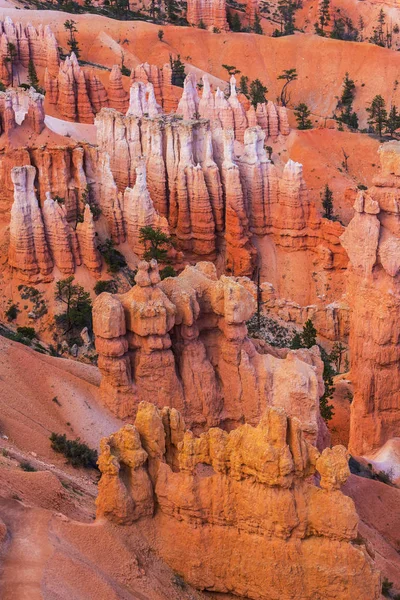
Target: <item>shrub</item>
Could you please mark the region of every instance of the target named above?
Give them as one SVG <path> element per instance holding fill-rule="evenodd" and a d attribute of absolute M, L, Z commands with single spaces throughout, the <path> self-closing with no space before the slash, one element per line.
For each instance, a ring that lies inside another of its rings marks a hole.
<path fill-rule="evenodd" d="M 101 280 L 97 281 L 93 289 L 96 295 L 99 295 L 104 292 L 112 293 L 116 293 L 118 290 L 117 282 L 115 280 L 111 279 L 112 280 Z"/>
<path fill-rule="evenodd" d="M 391 590 L 393 586 L 393 582 L 389 581 L 385 576 L 382 582 L 382 594 L 387 597 L 389 597 Z"/>
<path fill-rule="evenodd" d="M 171 265 L 167 265 L 167 266 L 160 270 L 160 277 L 162 281 L 168 277 L 175 277 L 177 276 L 177 272 L 175 270 Z"/>
<path fill-rule="evenodd" d="M 18 308 L 16 304 L 11 304 L 7 310 L 6 309 L 5 315 L 7 319 L 9 322 L 15 320 L 17 317 L 18 311 L 19 313 Z"/>
<path fill-rule="evenodd" d="M 17 327 L 17 333 L 22 336 L 30 340 L 32 340 L 36 337 L 36 333 L 34 328 L 32 327 L 23 326 L 21 327 Z"/>
<path fill-rule="evenodd" d="M 124 256 L 117 250 L 115 248 L 114 242 L 110 239 L 106 239 L 105 243 L 99 245 L 98 249 L 105 261 L 108 266 L 110 272 L 115 273 L 119 272 L 124 266 L 125 268 L 127 264 Z"/>
<path fill-rule="evenodd" d="M 35 468 L 27 461 L 23 461 L 20 463 L 20 467 L 23 471 L 30 472 L 36 472 L 36 468 Z"/>
<path fill-rule="evenodd" d="M 58 434 L 53 432 L 50 437 L 51 445 L 52 449 L 58 453 L 63 454 L 67 459 L 68 463 L 75 467 L 97 468 L 97 464 L 98 454 L 96 450 L 90 448 L 84 443 L 80 442 L 80 439 L 74 440 L 68 440 L 65 434 Z"/>

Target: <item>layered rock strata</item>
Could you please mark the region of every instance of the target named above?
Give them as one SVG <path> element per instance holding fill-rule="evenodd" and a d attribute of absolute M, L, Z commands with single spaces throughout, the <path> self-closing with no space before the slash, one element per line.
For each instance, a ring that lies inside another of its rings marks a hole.
<path fill-rule="evenodd" d="M 97 246 L 93 218 L 88 204 L 85 208 L 83 222 L 79 224 L 76 232 L 68 220 L 68 213 L 65 204 L 53 199 L 48 191 L 41 209 L 34 188 L 36 169 L 31 165 L 11 168 L 11 177 L 14 187 L 14 202 L 11 209 L 10 236 L 8 259 L 10 267 L 18 271 L 19 276 L 28 281 L 50 280 L 54 265 L 63 274 L 73 274 L 77 266 L 82 263 L 96 275 L 101 271 L 101 258 L 97 250 Z"/>
<path fill-rule="evenodd" d="M 56 39 L 49 26 L 44 27 L 40 24 L 37 29 L 29 23 L 26 25 L 19 22 L 14 23 L 11 18 L 7 16 L 4 21 L 0 21 L 0 80 L 6 85 L 10 85 L 13 79 L 11 71 L 13 63 L 9 59 L 9 44 L 13 44 L 16 52 L 16 61 L 27 69 L 30 59 L 36 67 L 46 67 L 49 73 L 54 76 L 58 73 L 59 59 L 58 44 Z"/>
<path fill-rule="evenodd" d="M 320 426 L 319 399 L 323 393 L 322 364 L 317 347 L 311 351 L 290 351 L 284 360 L 267 354 L 260 354 L 247 335 L 246 321 L 255 313 L 255 302 L 250 292 L 235 278 L 222 276 L 218 281 L 213 263 L 200 263 L 193 267 L 188 267 L 177 277 L 160 281 L 157 262 L 139 264 L 134 287 L 124 295 L 101 294 L 96 298 L 93 309 L 93 323 L 99 357 L 98 365 L 102 374 L 101 390 L 103 400 L 114 413 L 123 418 L 134 415 L 141 400 L 152 401 L 161 408 L 167 399 L 170 406 L 182 412 L 188 423 L 200 427 L 222 424 L 228 427 L 243 422 L 256 423 L 266 406 L 284 406 L 288 413 L 298 417 L 308 438 L 316 442 Z"/>
<path fill-rule="evenodd" d="M 160 215 L 167 218 L 171 233 L 176 237 L 179 248 L 189 254 L 214 259 L 218 250 L 219 234 L 225 232 L 227 268 L 236 275 L 253 275 L 256 253 L 251 241 L 252 235 L 263 236 L 268 235 L 285 251 L 302 250 L 315 252 L 322 269 L 342 269 L 346 267 L 347 259 L 338 239 L 343 230 L 339 223 L 321 219 L 309 197 L 302 175 L 302 166 L 289 160 L 281 175 L 268 159 L 264 147 L 265 133 L 259 126 L 246 129 L 244 133 L 244 152 L 237 158 L 233 152 L 234 140 L 232 129 L 215 129 L 215 125 L 204 119 L 182 121 L 173 117 L 156 117 L 152 119 L 144 115 L 142 102 L 144 97 L 138 86 L 132 99 L 130 114 L 125 116 L 106 108 L 96 118 L 99 149 L 110 156 L 110 168 L 120 192 L 134 185 L 138 163 L 144 155 L 148 174 L 148 188 L 155 208 Z M 200 110 L 201 99 L 191 97 Z M 192 84 L 189 77 L 186 89 Z"/>
<path fill-rule="evenodd" d="M 189 24 L 196 26 L 202 24 L 208 28 L 215 28 L 225 32 L 229 29 L 226 17 L 226 0 L 188 0 L 186 17 Z"/>
<path fill-rule="evenodd" d="M 78 121 L 84 123 L 93 123 L 95 114 L 104 107 L 109 105 L 109 99 L 106 91 L 104 87 L 93 71 L 87 72 L 80 66 L 74 53 L 71 53 L 60 66 L 55 76 L 47 68 L 45 72 L 45 87 L 50 104 L 56 105 L 61 115 L 66 119 L 72 121 Z M 116 103 L 112 104 L 120 110 L 123 105 Z M 113 89 L 111 84 L 113 73 L 112 71 L 110 78 L 110 88 Z"/>
<path fill-rule="evenodd" d="M 243 143 L 245 130 L 249 127 L 258 126 L 264 131 L 266 138 L 270 138 L 274 141 L 278 140 L 280 136 L 287 136 L 290 132 L 286 108 L 277 106 L 270 101 L 258 105 L 256 110 L 252 106 L 246 111 L 244 104 L 240 101 L 236 86 L 236 79 L 233 75 L 230 80 L 230 96 L 226 98 L 224 92 L 219 89 L 212 93 L 208 77 L 204 75 L 202 79 L 202 94 L 200 99 L 197 90 L 197 80 L 193 74 L 189 74 L 185 80 L 183 93 L 178 105 L 177 114 L 182 115 L 185 120 L 200 118 L 210 119 L 213 128 L 234 129 L 236 139 Z"/>
<path fill-rule="evenodd" d="M 0 92 L 0 125 L 1 123 L 0 133 L 10 134 L 17 126 L 21 126 L 24 123 L 33 131 L 38 134 L 42 132 L 45 126 L 44 120 L 45 116 L 43 102 L 44 104 L 44 96 L 38 93 L 32 88 L 25 90 L 20 88 L 16 89 L 10 89 L 5 92 Z"/>
<path fill-rule="evenodd" d="M 354 454 L 364 454 L 376 449 L 393 437 L 397 437 L 400 425 L 400 327 L 398 318 L 400 307 L 400 224 L 399 211 L 400 189 L 400 142 L 389 142 L 379 148 L 381 172 L 374 180 L 374 186 L 366 192 L 360 191 L 354 204 L 355 215 L 340 239 L 350 259 L 348 274 L 348 296 L 351 309 L 350 334 L 351 367 L 354 384 L 354 398 L 351 406 L 350 439 L 349 447 Z"/>
<path fill-rule="evenodd" d="M 380 578 L 364 546 L 353 544 L 357 537 L 358 520 L 353 501 L 339 490 L 349 475 L 346 449 L 340 445 L 320 453 L 305 440 L 297 418 L 288 418 L 282 408 L 266 408 L 257 427 L 243 425 L 228 433 L 215 427 L 197 437 L 187 429 L 179 412 L 172 408 L 157 409 L 154 405 L 141 402 L 134 425 L 126 425 L 118 432 L 102 440 L 99 467 L 102 473 L 97 501 L 97 515 L 121 524 L 133 522 L 167 564 L 193 586 L 213 592 L 230 593 L 255 600 L 292 599 L 310 600 L 320 597 L 342 600 L 379 600 L 381 590 Z M 321 476 L 319 488 L 309 476 L 317 471 Z"/>
<path fill-rule="evenodd" d="M 179 89 L 178 87 L 172 85 L 172 69 L 169 63 L 164 64 L 162 68 L 146 63 L 142 63 L 131 70 L 131 82 L 140 81 L 144 83 L 151 83 L 154 88 L 154 92 L 157 102 L 163 109 L 164 113 L 169 113 L 176 110 L 178 103 L 177 93 Z"/>

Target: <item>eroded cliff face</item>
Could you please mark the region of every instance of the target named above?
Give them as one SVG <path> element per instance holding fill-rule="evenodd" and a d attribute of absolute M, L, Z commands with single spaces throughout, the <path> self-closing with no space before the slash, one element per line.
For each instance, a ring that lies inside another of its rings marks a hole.
<path fill-rule="evenodd" d="M 192 25 L 197 26 L 202 23 L 206 28 L 216 28 L 220 30 L 227 30 L 229 29 L 226 17 L 226 0 L 188 0 L 186 17 L 188 22 Z"/>
<path fill-rule="evenodd" d="M 297 418 L 288 418 L 282 408 L 266 408 L 257 427 L 243 425 L 228 433 L 215 427 L 197 437 L 187 429 L 179 412 L 172 408 L 157 409 L 153 404 L 141 402 L 134 425 L 126 425 L 118 432 L 102 440 L 99 467 L 102 473 L 97 501 L 97 516 L 122 524 L 134 522 L 160 556 L 189 583 L 200 589 L 234 594 L 257 600 L 311 600 L 318 597 L 339 600 L 378 600 L 380 596 L 380 578 L 363 546 L 351 544 L 357 539 L 358 520 L 353 501 L 341 493 L 340 488 L 349 475 L 347 450 L 339 445 L 320 454 L 304 437 Z M 317 471 L 320 475 L 320 488 L 310 478 Z"/>
<path fill-rule="evenodd" d="M 400 307 L 400 228 L 399 209 L 400 187 L 400 142 L 390 142 L 380 147 L 381 174 L 375 178 L 373 187 L 366 192 L 359 192 L 354 207 L 356 213 L 340 239 L 348 254 L 350 261 L 348 276 L 348 295 L 351 308 L 350 341 L 352 376 L 355 386 L 354 399 L 351 407 L 350 450 L 355 454 L 364 454 L 379 447 L 392 437 L 398 436 L 400 421 L 400 344 L 400 327 L 398 318 Z"/>
<path fill-rule="evenodd" d="M 116 415 L 123 418 L 135 415 L 139 401 L 151 401 L 161 408 L 167 399 L 170 406 L 180 411 L 188 423 L 200 429 L 221 424 L 229 428 L 242 422 L 257 423 L 266 406 L 283 406 L 288 414 L 298 417 L 306 436 L 315 443 L 320 428 L 324 428 L 319 415 L 319 398 L 323 394 L 322 365 L 318 349 L 289 351 L 283 360 L 268 354 L 260 354 L 247 336 L 246 322 L 255 312 L 255 302 L 251 293 L 235 278 L 223 276 L 218 280 L 213 263 L 199 263 L 194 267 L 189 266 L 177 277 L 160 281 L 157 262 L 139 264 L 135 286 L 126 294 L 114 295 L 103 293 L 96 298 L 93 309 L 93 324 L 99 357 L 98 364 L 102 374 L 101 390 L 103 400 Z"/>
<path fill-rule="evenodd" d="M 101 270 L 101 258 L 97 250 L 93 217 L 87 204 L 84 210 L 83 222 L 79 224 L 77 232 L 68 221 L 67 207 L 59 202 L 54 200 L 48 191 L 42 208 L 39 204 L 34 185 L 36 174 L 35 167 L 28 165 L 19 167 L 13 167 L 11 171 L 11 177 L 14 188 L 14 200 L 11 210 L 10 233 L 10 240 L 8 254 L 8 262 L 10 267 L 18 272 L 19 277 L 29 282 L 48 281 L 52 279 L 51 273 L 55 265 L 65 275 L 73 274 L 77 266 L 83 262 L 93 274 L 98 274 Z"/>
<path fill-rule="evenodd" d="M 51 74 L 55 74 L 58 70 L 59 60 L 58 44 L 56 39 L 49 26 L 44 27 L 40 24 L 37 29 L 29 23 L 26 25 L 20 22 L 13 22 L 11 18 L 7 16 L 4 20 L 0 22 L 0 80 L 6 85 L 12 85 L 12 63 L 9 59 L 9 44 L 13 44 L 15 48 L 16 56 L 15 60 L 27 69 L 30 59 L 37 66 L 46 67 Z"/>

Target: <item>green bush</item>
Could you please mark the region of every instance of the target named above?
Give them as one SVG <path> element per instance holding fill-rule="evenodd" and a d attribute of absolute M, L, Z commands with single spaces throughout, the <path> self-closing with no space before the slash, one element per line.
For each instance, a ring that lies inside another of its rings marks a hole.
<path fill-rule="evenodd" d="M 162 281 L 168 277 L 175 277 L 177 276 L 177 272 L 175 270 L 171 265 L 167 265 L 167 266 L 160 270 L 160 277 Z"/>
<path fill-rule="evenodd" d="M 382 594 L 386 597 L 390 597 L 390 593 L 393 586 L 393 582 L 389 581 L 385 576 L 382 582 Z"/>
<path fill-rule="evenodd" d="M 67 459 L 68 463 L 75 467 L 97 468 L 97 464 L 98 454 L 96 450 L 90 448 L 84 443 L 80 442 L 79 438 L 76 440 L 68 440 L 65 434 L 58 434 L 53 432 L 50 437 L 51 445 L 52 449 L 59 453 L 63 454 Z"/>
<path fill-rule="evenodd" d="M 23 471 L 30 472 L 36 472 L 36 468 L 35 468 L 27 461 L 23 461 L 20 463 L 20 467 Z"/>
<path fill-rule="evenodd" d="M 93 289 L 96 295 L 99 295 L 104 292 L 112 293 L 116 293 L 118 290 L 117 282 L 115 280 L 111 279 L 112 280 L 101 280 L 97 281 Z"/>
<path fill-rule="evenodd" d="M 15 320 L 19 311 L 18 312 L 18 308 L 16 304 L 11 304 L 7 310 L 6 309 L 5 315 L 7 319 L 9 322 Z"/>
<path fill-rule="evenodd" d="M 17 327 L 17 333 L 22 336 L 30 340 L 32 340 L 36 337 L 36 333 L 34 327 L 23 326 L 21 327 Z"/>
<path fill-rule="evenodd" d="M 114 242 L 110 239 L 106 239 L 104 243 L 99 245 L 98 249 L 105 261 L 108 266 L 110 273 L 117 273 L 123 268 L 127 266 L 125 258 L 118 250 L 116 250 Z"/>

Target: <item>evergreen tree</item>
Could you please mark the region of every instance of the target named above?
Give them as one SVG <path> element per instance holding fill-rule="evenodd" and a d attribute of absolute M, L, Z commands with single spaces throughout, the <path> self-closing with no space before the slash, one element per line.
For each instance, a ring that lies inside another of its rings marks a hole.
<path fill-rule="evenodd" d="M 161 30 L 158 30 L 158 38 L 161 42 L 163 40 L 164 34 L 163 30 L 159 29 Z"/>
<path fill-rule="evenodd" d="M 146 250 L 143 256 L 145 260 L 155 259 L 159 262 L 165 263 L 168 259 L 167 257 L 168 251 L 173 245 L 172 238 L 165 233 L 159 228 L 154 228 L 150 226 L 141 227 L 139 241 L 145 246 Z"/>
<path fill-rule="evenodd" d="M 229 76 L 235 75 L 240 73 L 240 69 L 239 71 L 234 65 L 222 64 L 222 68 L 223 68 L 227 71 Z"/>
<path fill-rule="evenodd" d="M 249 89 L 248 84 L 249 78 L 246 76 L 241 76 L 239 85 L 239 89 L 241 93 L 247 97 L 249 96 Z"/>
<path fill-rule="evenodd" d="M 322 199 L 322 204 L 324 211 L 323 217 L 328 219 L 330 220 L 334 220 L 333 209 L 333 193 L 330 189 L 328 185 L 327 183 L 325 186 Z"/>
<path fill-rule="evenodd" d="M 305 103 L 299 103 L 295 108 L 294 114 L 298 124 L 298 129 L 301 130 L 312 129 L 312 123 L 309 117 L 311 113 L 308 107 Z"/>
<path fill-rule="evenodd" d="M 232 13 L 228 11 L 227 14 L 227 19 L 229 27 L 232 32 L 240 32 L 242 29 L 240 18 L 237 12 L 236 11 L 233 15 Z"/>
<path fill-rule="evenodd" d="M 35 67 L 33 60 L 30 57 L 28 65 L 28 81 L 30 86 L 36 89 L 37 89 L 39 85 L 39 81 Z"/>
<path fill-rule="evenodd" d="M 319 6 L 319 16 L 318 21 L 315 25 L 315 30 L 318 35 L 324 36 L 326 35 L 324 29 L 330 20 L 330 0 L 322 0 Z"/>
<path fill-rule="evenodd" d="M 80 56 L 80 52 L 79 45 L 75 37 L 75 35 L 78 31 L 76 27 L 76 22 L 71 19 L 64 22 L 64 29 L 69 32 L 69 39 L 67 40 L 67 44 L 70 48 L 70 52 L 75 54 L 78 60 Z"/>
<path fill-rule="evenodd" d="M 92 306 L 89 293 L 85 291 L 83 287 L 74 283 L 74 275 L 60 281 L 56 282 L 55 300 L 63 304 L 66 310 L 55 317 L 56 323 L 64 328 L 64 334 L 70 332 L 71 330 L 81 328 L 86 326 L 91 327 L 91 308 Z"/>
<path fill-rule="evenodd" d="M 340 342 L 335 342 L 333 346 L 332 350 L 329 356 L 331 363 L 332 361 L 335 365 L 336 372 L 339 373 L 341 372 L 341 366 L 343 357 L 346 350 L 346 347 Z"/>
<path fill-rule="evenodd" d="M 396 106 L 397 105 L 392 105 L 386 122 L 386 130 L 392 137 L 396 130 L 400 128 L 400 115 Z"/>
<path fill-rule="evenodd" d="M 312 346 L 316 345 L 316 339 L 317 331 L 312 322 L 311 319 L 308 319 L 305 324 L 303 329 L 302 336 L 301 334 L 302 339 L 303 347 L 307 348 L 311 348 Z"/>
<path fill-rule="evenodd" d="M 358 129 L 358 118 L 356 113 L 352 109 L 355 91 L 355 84 L 353 80 L 349 78 L 348 72 L 346 72 L 345 77 L 343 83 L 343 88 L 342 95 L 338 103 L 338 107 L 341 111 L 339 119 L 341 122 L 346 124 L 353 129 Z"/>
<path fill-rule="evenodd" d="M 14 84 L 14 61 L 16 60 L 17 56 L 17 51 L 16 47 L 13 43 L 9 42 L 7 44 L 7 51 L 8 53 L 4 60 L 8 63 L 10 64 L 11 72 L 11 85 L 13 88 Z"/>
<path fill-rule="evenodd" d="M 281 31 L 274 32 L 275 36 L 284 35 L 290 35 L 294 34 L 295 28 L 295 13 L 302 5 L 301 0 L 278 0 L 278 11 L 281 17 Z"/>
<path fill-rule="evenodd" d="M 277 77 L 278 80 L 284 80 L 285 82 L 282 88 L 280 96 L 280 102 L 282 106 L 286 106 L 290 100 L 290 95 L 288 92 L 288 87 L 291 82 L 295 81 L 298 77 L 297 70 L 294 68 L 290 69 L 285 69 L 282 74 Z"/>
<path fill-rule="evenodd" d="M 375 132 L 381 137 L 383 129 L 386 124 L 387 120 L 387 112 L 385 102 L 381 95 L 375 96 L 370 105 L 366 110 L 369 115 L 368 124 L 371 125 Z"/>
<path fill-rule="evenodd" d="M 261 35 L 264 33 L 261 25 L 261 21 L 260 17 L 258 13 L 255 14 L 253 29 L 254 33 Z"/>
<path fill-rule="evenodd" d="M 268 88 L 262 84 L 262 82 L 258 79 L 254 79 L 250 84 L 250 89 L 249 93 L 250 97 L 250 101 L 254 108 L 256 108 L 257 104 L 266 102 L 265 95 L 268 91 Z"/>
<path fill-rule="evenodd" d="M 185 67 L 184 63 L 180 59 L 180 55 L 178 55 L 176 59 L 173 59 L 171 54 L 170 56 L 170 63 L 172 71 L 172 85 L 177 85 L 175 86 L 183 87 L 185 78 Z"/>

